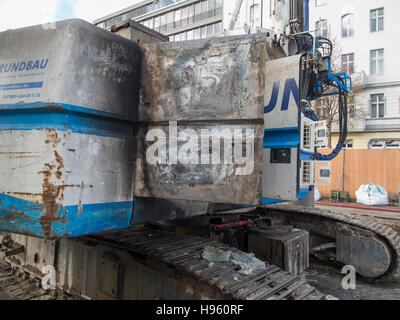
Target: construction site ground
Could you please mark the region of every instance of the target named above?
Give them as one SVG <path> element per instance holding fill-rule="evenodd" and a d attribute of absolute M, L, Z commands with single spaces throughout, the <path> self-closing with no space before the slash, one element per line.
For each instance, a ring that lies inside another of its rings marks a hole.
<path fill-rule="evenodd" d="M 356 290 L 344 290 L 342 286 L 342 281 L 346 274 L 341 274 L 339 269 L 328 266 L 312 259 L 310 268 L 300 276 L 309 281 L 309 284 L 315 287 L 321 292 L 327 295 L 327 299 L 352 300 L 400 300 L 400 278 L 393 278 L 381 283 L 371 283 L 359 278 L 356 279 Z"/>

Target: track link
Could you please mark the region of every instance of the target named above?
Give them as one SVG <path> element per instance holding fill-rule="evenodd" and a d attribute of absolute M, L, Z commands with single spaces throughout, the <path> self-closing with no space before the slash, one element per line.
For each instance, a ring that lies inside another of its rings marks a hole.
<path fill-rule="evenodd" d="M 128 252 L 149 267 L 165 265 L 173 266 L 174 270 L 188 274 L 218 291 L 227 299 L 244 300 L 321 300 L 325 296 L 299 277 L 294 277 L 275 266 L 266 264 L 266 269 L 249 276 L 239 274 L 232 263 L 217 263 L 211 264 L 200 256 L 207 245 L 224 250 L 239 253 L 240 251 L 220 243 L 193 236 L 187 236 L 141 227 L 136 227 L 110 233 L 88 236 L 80 239 L 90 242 L 114 247 Z"/>
<path fill-rule="evenodd" d="M 49 291 L 44 290 L 41 288 L 41 284 L 39 280 L 30 278 L 26 274 L 20 273 L 14 269 L 14 270 L 7 264 L 2 263 L 0 266 L 0 300 L 54 300 L 56 299 L 55 295 L 50 294 Z"/>
<path fill-rule="evenodd" d="M 294 214 L 299 214 L 311 217 L 316 217 L 321 218 L 330 223 L 340 223 L 362 229 L 373 233 L 387 245 L 391 253 L 391 261 L 390 266 L 386 272 L 386 273 L 378 277 L 371 279 L 377 281 L 385 280 L 396 274 L 400 275 L 400 235 L 395 230 L 388 226 L 376 222 L 370 219 L 371 218 L 357 216 L 350 214 L 335 212 L 328 210 L 301 207 L 288 204 L 280 204 L 278 205 L 270 205 L 265 207 L 266 213 L 272 213 L 282 215 L 282 214 L 289 218 Z M 294 216 L 291 221 L 296 219 Z"/>

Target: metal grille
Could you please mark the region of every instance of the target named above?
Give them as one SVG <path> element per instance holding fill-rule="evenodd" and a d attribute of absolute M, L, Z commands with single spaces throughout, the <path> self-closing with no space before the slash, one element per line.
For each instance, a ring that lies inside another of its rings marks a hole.
<path fill-rule="evenodd" d="M 312 136 L 312 127 L 306 124 L 304 124 L 303 144 L 303 148 L 306 149 L 312 149 L 314 146 Z"/>
<path fill-rule="evenodd" d="M 310 186 L 314 184 L 314 163 L 312 162 L 304 161 L 302 164 L 302 180 L 301 178 L 302 183 L 302 187 Z"/>

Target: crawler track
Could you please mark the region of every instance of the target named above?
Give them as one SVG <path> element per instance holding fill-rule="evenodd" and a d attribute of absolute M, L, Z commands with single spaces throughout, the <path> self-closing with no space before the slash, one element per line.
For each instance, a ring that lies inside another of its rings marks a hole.
<path fill-rule="evenodd" d="M 373 233 L 376 237 L 384 242 L 391 254 L 391 263 L 386 273 L 370 280 L 383 280 L 387 279 L 393 275 L 400 275 L 400 234 L 393 229 L 383 224 L 378 223 L 371 218 L 358 216 L 350 214 L 335 212 L 324 209 L 317 209 L 295 206 L 288 204 L 283 204 L 281 205 L 270 205 L 265 208 L 265 212 L 268 214 L 273 214 L 277 216 L 286 217 L 289 221 L 289 223 L 296 225 L 296 223 L 305 221 L 310 224 L 311 231 L 324 236 L 324 232 L 318 227 L 321 226 L 321 222 L 332 226 L 332 230 L 335 229 L 334 224 L 339 223 L 362 229 Z M 319 225 L 312 225 L 312 219 L 314 218 L 318 219 Z"/>
<path fill-rule="evenodd" d="M 7 264 L 0 264 L 0 300 L 54 300 L 56 299 L 54 295 L 50 295 L 48 291 L 42 289 L 41 285 L 39 280 L 30 278 L 25 274 L 18 273 L 16 270 L 12 270 Z"/>
<path fill-rule="evenodd" d="M 186 236 L 140 227 L 114 232 L 84 237 L 82 240 L 119 248 L 131 254 L 139 259 L 146 265 L 152 268 L 156 266 L 162 270 L 163 265 L 172 266 L 177 272 L 187 274 L 217 291 L 225 298 L 239 300 L 321 300 L 325 296 L 299 277 L 294 277 L 274 265 L 267 265 L 266 270 L 260 271 L 250 276 L 246 276 L 238 273 L 233 264 L 229 263 L 215 263 L 211 265 L 200 256 L 205 246 L 211 246 L 240 253 L 239 251 L 220 243 L 192 236 Z"/>

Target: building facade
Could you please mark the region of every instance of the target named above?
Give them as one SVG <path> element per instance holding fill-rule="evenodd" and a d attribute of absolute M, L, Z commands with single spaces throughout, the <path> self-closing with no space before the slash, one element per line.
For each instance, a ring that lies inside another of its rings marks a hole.
<path fill-rule="evenodd" d="M 395 40 L 400 26 L 398 15 L 400 11 L 400 0 L 310 0 L 310 29 L 318 29 L 317 33 L 330 38 L 339 49 L 337 53 L 338 65 L 352 75 L 355 85 L 359 85 L 363 88 L 356 96 L 351 107 L 362 109 L 357 118 L 352 119 L 350 114 L 351 125 L 346 147 L 358 149 L 400 149 L 400 43 Z M 337 140 L 337 134 L 333 134 L 333 147 Z"/>
<path fill-rule="evenodd" d="M 285 1 L 275 0 L 157 0 L 147 0 L 94 21 L 97 26 L 109 30 L 113 25 L 129 19 L 136 21 L 169 37 L 171 41 L 195 40 L 225 35 L 235 35 L 265 31 L 283 32 L 284 22 L 298 16 L 298 8 L 293 4 L 297 1 L 290 0 L 290 4 L 294 9 L 290 10 Z"/>
<path fill-rule="evenodd" d="M 222 35 L 223 5 L 223 0 L 158 0 L 160 1 L 149 0 L 140 3 L 110 15 L 94 21 L 94 24 L 105 29 L 110 29 L 112 25 L 130 19 L 138 22 L 165 35 L 169 36 L 170 41 L 178 41 L 202 39 Z"/>

